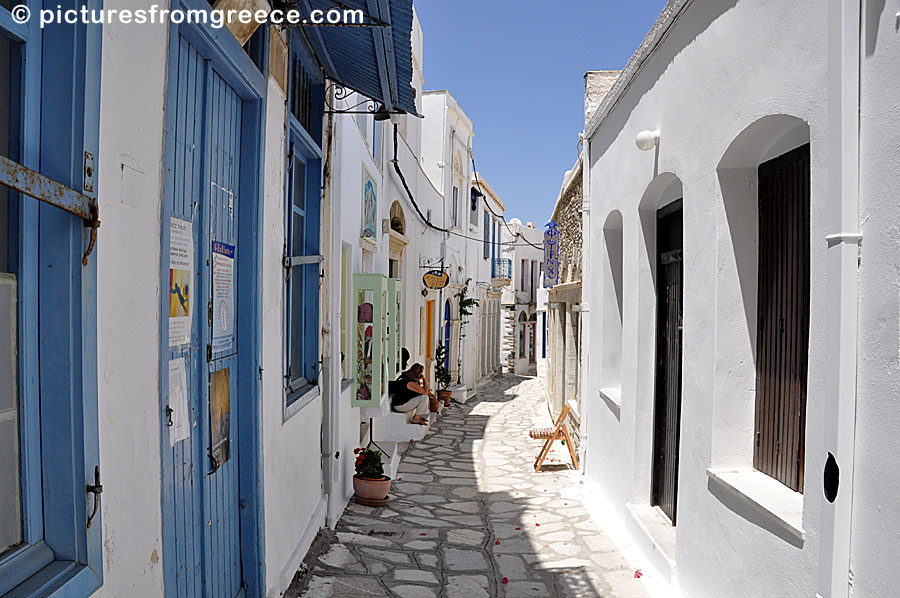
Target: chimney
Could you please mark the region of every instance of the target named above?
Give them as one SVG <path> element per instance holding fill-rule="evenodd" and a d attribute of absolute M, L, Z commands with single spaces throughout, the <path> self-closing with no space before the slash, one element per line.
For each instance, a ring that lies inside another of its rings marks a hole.
<path fill-rule="evenodd" d="M 585 125 L 589 122 L 599 106 L 618 78 L 622 71 L 620 70 L 599 70 L 597 71 L 588 71 L 585 75 L 585 92 L 584 105 Z"/>

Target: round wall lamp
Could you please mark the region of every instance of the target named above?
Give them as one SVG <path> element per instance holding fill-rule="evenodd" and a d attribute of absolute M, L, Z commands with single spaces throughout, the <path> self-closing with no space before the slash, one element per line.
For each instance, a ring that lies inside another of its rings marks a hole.
<path fill-rule="evenodd" d="M 654 130 L 644 130 L 638 133 L 636 137 L 635 142 L 638 148 L 643 151 L 647 151 L 652 149 L 659 144 L 660 138 L 659 128 Z"/>

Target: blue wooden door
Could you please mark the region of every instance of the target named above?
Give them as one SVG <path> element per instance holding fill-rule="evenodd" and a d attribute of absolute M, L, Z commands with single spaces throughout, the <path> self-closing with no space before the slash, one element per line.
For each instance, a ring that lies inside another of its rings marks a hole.
<path fill-rule="evenodd" d="M 178 38 L 176 65 L 170 84 L 177 86 L 174 104 L 169 101 L 168 135 L 175 140 L 167 145 L 166 180 L 163 214 L 163 289 L 172 292 L 168 260 L 172 261 L 172 218 L 190 224 L 194 266 L 187 286 L 193 289 L 189 343 L 171 345 L 172 329 L 164 326 L 164 354 L 171 360 L 184 360 L 188 429 L 187 438 L 175 432 L 180 414 L 172 384 L 163 386 L 163 464 L 163 500 L 167 502 L 164 539 L 165 592 L 167 596 L 232 598 L 243 594 L 240 537 L 239 455 L 239 422 L 236 388 L 240 361 L 234 324 L 237 307 L 237 221 L 243 100 L 186 39 Z M 172 313 L 163 311 L 171 322 Z"/>

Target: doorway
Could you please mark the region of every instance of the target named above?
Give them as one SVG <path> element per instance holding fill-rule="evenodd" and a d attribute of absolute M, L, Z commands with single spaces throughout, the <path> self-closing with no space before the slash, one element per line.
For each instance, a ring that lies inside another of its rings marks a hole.
<path fill-rule="evenodd" d="M 678 200 L 657 211 L 657 321 L 653 464 L 651 502 L 662 510 L 674 526 L 676 521 L 681 404 L 683 274 L 682 261 L 683 234 L 682 201 Z"/>
<path fill-rule="evenodd" d="M 258 172 L 259 90 L 241 85 L 227 65 L 208 60 L 186 37 L 173 31 L 171 59 L 166 136 L 166 179 L 163 210 L 161 277 L 162 297 L 162 431 L 164 585 L 166 594 L 231 598 L 258 594 L 259 583 L 256 506 L 256 433 L 255 429 L 257 358 L 253 347 L 258 313 L 252 290 L 258 270 L 256 237 Z"/>

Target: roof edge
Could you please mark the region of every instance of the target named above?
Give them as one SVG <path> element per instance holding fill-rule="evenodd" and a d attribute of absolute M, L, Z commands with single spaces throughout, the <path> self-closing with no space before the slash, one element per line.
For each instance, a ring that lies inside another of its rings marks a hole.
<path fill-rule="evenodd" d="M 589 140 L 596 132 L 602 122 L 611 111 L 630 86 L 632 81 L 644 64 L 651 56 L 682 12 L 691 4 L 694 0 L 669 0 L 658 18 L 638 48 L 631 57 L 617 80 L 602 101 L 589 121 L 585 126 L 585 139 Z"/>

